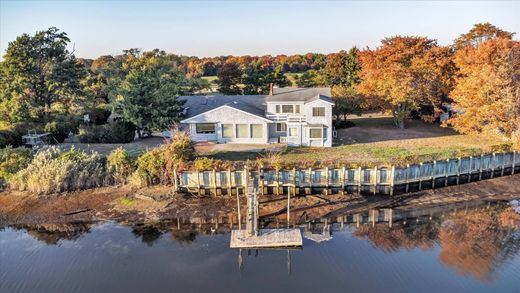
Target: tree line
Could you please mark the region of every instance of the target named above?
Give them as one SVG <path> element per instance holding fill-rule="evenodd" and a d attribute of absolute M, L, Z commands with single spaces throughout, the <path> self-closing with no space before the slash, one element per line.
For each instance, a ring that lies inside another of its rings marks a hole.
<path fill-rule="evenodd" d="M 28 121 L 43 123 L 100 109 L 106 109 L 137 128 L 140 134 L 166 128 L 182 117 L 183 104 L 177 96 L 212 92 L 212 85 L 202 76 L 217 75 L 217 90 L 222 94 L 268 94 L 270 84 L 282 87 L 291 85 L 303 87 L 330 86 L 336 103 L 335 114 L 341 120 L 350 114 L 375 109 L 392 112 L 396 126 L 404 129 L 406 118 L 425 107 L 432 109 L 423 119 L 432 121 L 448 110 L 442 105 L 451 104 L 449 111 L 455 115 L 446 124 L 463 133 L 490 133 L 520 142 L 520 60 L 520 43 L 513 39 L 514 33 L 505 31 L 489 23 L 476 25 L 448 46 L 439 45 L 436 40 L 419 36 L 394 36 L 383 39 L 377 48 L 353 48 L 328 55 L 311 53 L 303 55 L 253 56 L 229 56 L 206 58 L 190 57 L 166 53 L 158 49 L 146 52 L 136 49 L 125 50 L 122 55 L 106 55 L 92 60 L 78 58 L 66 48 L 70 41 L 66 33 L 54 28 L 38 32 L 34 35 L 23 34 L 10 43 L 0 64 L 0 122 L 5 125 Z M 287 73 L 299 73 L 292 78 L 293 83 L 287 78 Z"/>

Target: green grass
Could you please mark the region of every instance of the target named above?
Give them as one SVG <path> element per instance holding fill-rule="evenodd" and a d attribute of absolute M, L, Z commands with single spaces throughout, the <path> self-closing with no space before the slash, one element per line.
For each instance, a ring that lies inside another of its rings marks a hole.
<path fill-rule="evenodd" d="M 121 205 L 126 206 L 128 207 L 133 205 L 135 202 L 135 200 L 133 199 L 128 198 L 124 197 L 120 199 L 119 202 Z"/>
<path fill-rule="evenodd" d="M 208 81 L 208 82 L 212 83 L 216 82 L 214 81 L 218 79 L 218 77 L 216 76 L 204 76 L 200 78 Z"/>

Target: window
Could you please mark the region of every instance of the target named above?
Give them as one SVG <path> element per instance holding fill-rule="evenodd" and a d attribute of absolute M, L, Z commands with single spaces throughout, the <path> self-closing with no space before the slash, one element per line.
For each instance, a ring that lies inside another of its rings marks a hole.
<path fill-rule="evenodd" d="M 294 111 L 294 106 L 292 105 L 282 105 L 282 113 L 293 113 Z"/>
<path fill-rule="evenodd" d="M 279 113 L 280 113 L 280 105 L 276 105 L 275 107 L 276 111 L 274 112 Z"/>
<path fill-rule="evenodd" d="M 196 126 L 196 133 L 199 134 L 214 134 L 215 132 L 215 124 L 213 123 L 197 123 Z"/>
<path fill-rule="evenodd" d="M 313 113 L 312 111 L 313 117 L 324 117 L 325 115 L 325 107 L 313 107 Z"/>
<path fill-rule="evenodd" d="M 299 114 L 300 112 L 300 105 L 295 105 L 295 113 Z"/>
<path fill-rule="evenodd" d="M 249 137 L 248 132 L 248 125 L 246 124 L 237 124 L 236 127 L 236 137 L 239 138 L 247 138 Z"/>
<path fill-rule="evenodd" d="M 298 136 L 297 134 L 297 130 L 299 130 L 295 127 L 290 127 L 289 130 L 289 136 L 292 137 L 296 137 Z"/>
<path fill-rule="evenodd" d="M 286 124 L 284 123 L 276 123 L 276 132 L 286 132 Z"/>
<path fill-rule="evenodd" d="M 310 138 L 313 139 L 320 138 L 321 140 L 322 136 L 322 129 L 320 128 L 311 128 L 309 134 L 310 134 Z"/>
<path fill-rule="evenodd" d="M 251 124 L 251 138 L 262 138 L 263 136 L 263 125 L 261 124 Z"/>
<path fill-rule="evenodd" d="M 222 124 L 222 137 L 225 138 L 232 138 L 234 137 L 233 128 L 233 124 Z"/>

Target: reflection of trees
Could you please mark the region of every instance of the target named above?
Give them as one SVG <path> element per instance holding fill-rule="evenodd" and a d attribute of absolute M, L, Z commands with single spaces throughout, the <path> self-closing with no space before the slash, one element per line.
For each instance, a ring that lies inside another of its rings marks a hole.
<path fill-rule="evenodd" d="M 29 235 L 36 239 L 45 243 L 49 245 L 56 245 L 61 240 L 69 240 L 71 241 L 76 240 L 85 233 L 89 233 L 91 224 L 39 224 L 41 225 L 27 226 L 20 226 L 15 228 L 21 229 L 25 229 Z"/>
<path fill-rule="evenodd" d="M 385 223 L 379 223 L 374 226 L 366 225 L 361 226 L 352 234 L 357 237 L 367 237 L 372 243 L 376 247 L 388 252 L 396 251 L 402 248 L 409 249 L 417 248 L 428 249 L 432 247 L 437 234 L 438 228 L 436 224 L 432 222 L 421 222 L 411 226 L 397 225 L 390 227 Z"/>
<path fill-rule="evenodd" d="M 171 231 L 171 235 L 172 239 L 183 244 L 189 244 L 196 240 L 198 233 L 196 230 L 190 229 L 172 229 Z"/>
<path fill-rule="evenodd" d="M 454 268 L 461 274 L 472 276 L 480 280 L 490 280 L 495 269 L 503 263 L 507 258 L 520 250 L 518 243 L 520 236 L 515 233 L 513 228 L 510 223 L 501 221 L 505 214 L 509 214 L 511 209 L 502 207 L 494 207 L 487 210 L 475 210 L 465 213 L 461 212 L 453 214 L 451 218 L 445 221 L 442 226 L 439 233 L 439 237 L 441 248 L 439 258 L 442 263 Z"/>
<path fill-rule="evenodd" d="M 158 227 L 151 225 L 146 225 L 142 224 L 140 225 L 136 225 L 132 227 L 132 232 L 135 236 L 140 237 L 141 237 L 143 243 L 146 243 L 149 247 L 153 246 L 163 233 L 160 231 Z"/>
<path fill-rule="evenodd" d="M 440 226 L 436 217 L 431 221 L 422 221 L 418 223 L 411 221 L 406 226 L 401 223 L 396 223 L 391 228 L 385 223 L 379 223 L 374 226 L 364 224 L 352 233 L 357 237 L 366 237 L 376 247 L 388 252 L 394 252 L 402 248 L 406 249 L 421 248 L 425 249 L 430 248 L 438 242 L 441 249 L 438 260 L 443 264 L 453 268 L 460 274 L 474 277 L 480 280 L 490 280 L 494 271 L 511 257 L 517 254 L 520 249 L 520 234 L 518 230 L 520 226 L 520 215 L 516 214 L 508 205 L 498 204 L 486 209 L 479 208 L 448 214 Z"/>

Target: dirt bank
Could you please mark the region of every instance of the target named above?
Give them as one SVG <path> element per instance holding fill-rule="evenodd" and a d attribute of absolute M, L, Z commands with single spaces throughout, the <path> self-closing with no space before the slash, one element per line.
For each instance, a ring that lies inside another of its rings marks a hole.
<path fill-rule="evenodd" d="M 198 218 L 202 219 L 226 217 L 236 222 L 236 197 L 197 197 L 172 194 L 172 187 L 158 186 L 138 189 L 126 186 L 93 189 L 70 193 L 56 194 L 41 198 L 24 192 L 6 191 L 0 193 L 0 225 L 67 223 L 88 222 L 106 220 L 129 223 L 154 222 L 182 218 Z M 315 218 L 340 216 L 374 208 L 401 206 L 416 206 L 439 205 L 482 199 L 505 199 L 520 198 L 520 175 L 500 178 L 395 197 L 381 197 L 371 196 L 365 197 L 346 195 L 312 196 L 291 198 L 291 221 L 298 222 Z M 285 219 L 287 201 L 286 197 L 266 197 L 261 199 L 260 214 L 265 217 Z M 241 214 L 245 211 L 245 201 L 241 199 Z"/>

